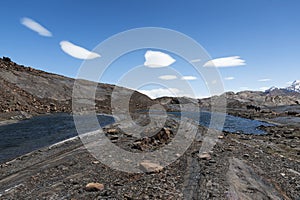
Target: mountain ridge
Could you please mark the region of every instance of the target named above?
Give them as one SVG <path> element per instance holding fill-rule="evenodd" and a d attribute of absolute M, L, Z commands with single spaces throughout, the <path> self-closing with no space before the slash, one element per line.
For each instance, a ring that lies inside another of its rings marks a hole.
<path fill-rule="evenodd" d="M 295 80 L 288 86 L 283 88 L 279 88 L 275 86 L 273 86 L 266 90 L 264 91 L 268 93 L 274 91 L 274 90 L 278 90 L 290 92 L 296 92 L 300 93 L 300 80 Z"/>
<path fill-rule="evenodd" d="M 0 59 L 0 83 L 2 87 L 0 89 L 0 119 L 9 119 L 16 115 L 20 115 L 20 113 L 27 113 L 31 115 L 60 112 L 72 113 L 72 95 L 75 79 L 56 74 L 51 73 L 20 65 L 12 61 L 8 57 L 4 57 Z M 136 91 L 122 87 L 109 84 L 100 83 L 84 80 L 79 80 L 78 82 L 81 90 L 90 89 L 96 85 L 95 99 L 95 103 L 94 107 L 97 112 L 109 114 L 111 113 L 111 93 L 117 88 L 121 96 L 132 94 L 129 104 L 130 110 L 146 109 L 156 102 L 147 96 Z"/>

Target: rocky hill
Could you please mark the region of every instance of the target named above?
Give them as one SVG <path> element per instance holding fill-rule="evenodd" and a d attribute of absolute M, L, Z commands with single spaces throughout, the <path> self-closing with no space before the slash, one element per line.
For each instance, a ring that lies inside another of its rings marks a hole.
<path fill-rule="evenodd" d="M 74 82 L 74 79 L 34 69 L 30 67 L 26 67 L 17 64 L 6 57 L 3 57 L 0 61 L 0 119 L 3 119 L 26 116 L 26 114 L 34 115 L 39 114 L 57 112 L 72 112 L 72 94 Z M 146 96 L 138 92 L 132 90 L 108 84 L 98 83 L 95 100 L 95 107 L 98 113 L 111 113 L 111 95 L 115 87 L 117 87 L 121 92 L 120 96 L 133 93 L 130 100 L 130 110 L 142 109 L 146 109 L 148 106 L 153 104 L 153 100 Z M 96 84 L 96 83 L 88 81 L 81 81 L 79 85 L 83 88 L 88 88 Z"/>
<path fill-rule="evenodd" d="M 226 96 L 229 106 L 229 107 L 233 107 L 243 105 L 245 106 L 251 104 L 264 107 L 282 106 L 289 105 L 294 105 L 299 104 L 300 94 L 290 93 L 283 93 L 281 94 L 264 92 L 256 91 L 243 91 L 238 93 L 228 92 L 222 95 Z"/>
<path fill-rule="evenodd" d="M 232 92 L 227 92 L 221 95 L 202 99 L 192 99 L 185 97 L 163 97 L 155 99 L 160 102 L 168 111 L 181 111 L 181 104 L 193 104 L 199 106 L 203 110 L 209 110 L 213 109 L 218 112 L 226 112 L 229 114 L 242 117 L 254 119 L 255 118 L 266 117 L 266 118 L 282 116 L 300 116 L 300 104 L 299 106 L 300 98 L 300 93 L 295 91 L 291 91 L 280 89 L 274 89 L 276 90 L 263 92 L 259 91 L 244 91 L 236 93 Z"/>
<path fill-rule="evenodd" d="M 199 99 L 197 100 L 185 97 L 163 97 L 155 99 L 170 108 L 180 104 L 193 103 L 199 104 L 200 107 L 205 108 L 209 108 L 213 103 L 215 106 L 222 105 L 220 101 L 226 100 L 227 108 L 245 108 L 250 105 L 253 105 L 266 108 L 269 107 L 280 106 L 299 105 L 300 101 L 300 93 L 293 91 L 288 92 L 281 89 L 274 89 L 276 90 L 263 92 L 259 91 L 244 91 L 235 93 L 233 92 L 227 92 L 219 96 L 215 96 L 207 98 Z"/>

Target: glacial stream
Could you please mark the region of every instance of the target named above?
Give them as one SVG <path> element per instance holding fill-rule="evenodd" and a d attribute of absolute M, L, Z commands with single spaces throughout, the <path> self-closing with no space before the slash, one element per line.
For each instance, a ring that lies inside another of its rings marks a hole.
<path fill-rule="evenodd" d="M 61 141 L 78 135 L 77 133 L 72 116 L 67 114 L 55 114 L 53 115 L 46 115 L 34 117 L 30 119 L 11 124 L 3 125 L 0 126 L 0 132 L 1 136 L 0 145 L 0 163 L 7 161 L 37 149 L 54 144 Z M 270 124 L 254 120 L 246 119 L 229 115 L 225 115 L 225 122 L 224 127 L 218 125 L 212 128 L 231 132 L 235 132 L 247 134 L 263 134 L 265 133 L 261 130 L 257 128 L 262 125 L 268 126 Z M 199 120 L 197 114 L 190 112 L 192 113 L 184 113 L 185 116 L 199 122 L 199 124 L 208 127 L 210 126 L 211 112 L 201 112 Z M 100 126 L 104 126 L 114 122 L 114 118 L 106 115 L 98 115 L 98 119 Z M 174 117 L 180 117 L 180 113 L 170 112 L 169 114 Z M 214 114 L 218 117 L 222 118 L 222 114 Z"/>

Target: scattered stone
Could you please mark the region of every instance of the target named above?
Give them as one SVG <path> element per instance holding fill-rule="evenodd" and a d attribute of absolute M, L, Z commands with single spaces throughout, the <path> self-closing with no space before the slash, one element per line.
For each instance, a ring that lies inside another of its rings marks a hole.
<path fill-rule="evenodd" d="M 213 185 L 212 181 L 210 180 L 206 183 L 206 187 L 212 187 Z"/>
<path fill-rule="evenodd" d="M 144 161 L 140 163 L 140 165 L 143 170 L 147 172 L 158 172 L 163 170 L 163 167 L 161 165 L 154 163 L 153 163 L 149 161 Z"/>
<path fill-rule="evenodd" d="M 251 156 L 248 154 L 244 154 L 243 157 L 245 158 L 249 158 Z"/>
<path fill-rule="evenodd" d="M 98 161 L 93 161 L 92 164 L 97 164 L 101 163 L 97 160 Z"/>
<path fill-rule="evenodd" d="M 109 139 L 114 141 L 119 139 L 119 137 L 117 136 L 113 136 Z"/>
<path fill-rule="evenodd" d="M 223 135 L 219 135 L 218 138 L 219 139 L 224 139 L 224 136 Z"/>
<path fill-rule="evenodd" d="M 93 183 L 88 183 L 85 188 L 86 191 L 99 191 L 104 189 L 104 185 L 100 183 L 96 183 L 92 182 Z"/>
<path fill-rule="evenodd" d="M 216 160 L 209 160 L 209 163 L 213 163 L 212 164 L 216 163 Z"/>
<path fill-rule="evenodd" d="M 114 134 L 118 132 L 117 129 L 109 129 L 108 128 L 107 133 Z"/>
<path fill-rule="evenodd" d="M 287 169 L 288 171 L 293 173 L 299 176 L 300 176 L 300 173 L 292 169 Z"/>
<path fill-rule="evenodd" d="M 198 156 L 200 157 L 198 158 L 205 160 L 210 160 L 211 158 L 210 154 L 206 152 L 204 152 Z"/>

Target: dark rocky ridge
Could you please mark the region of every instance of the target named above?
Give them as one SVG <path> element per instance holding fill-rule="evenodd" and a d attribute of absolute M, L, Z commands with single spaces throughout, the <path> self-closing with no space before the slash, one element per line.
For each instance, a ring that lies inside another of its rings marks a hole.
<path fill-rule="evenodd" d="M 74 82 L 74 79 L 34 69 L 30 67 L 26 67 L 17 64 L 11 61 L 7 58 L 0 59 L 0 120 L 12 118 L 29 114 L 33 115 L 40 114 L 58 112 L 66 112 L 70 113 L 72 110 L 72 94 Z M 95 98 L 95 107 L 97 112 L 109 114 L 111 111 L 111 94 L 116 87 L 121 93 L 121 95 L 133 93 L 130 100 L 130 110 L 146 109 L 155 102 L 150 98 L 136 91 L 109 84 L 98 83 Z M 79 85 L 83 88 L 88 88 L 95 85 L 96 83 L 88 81 L 81 81 Z"/>

